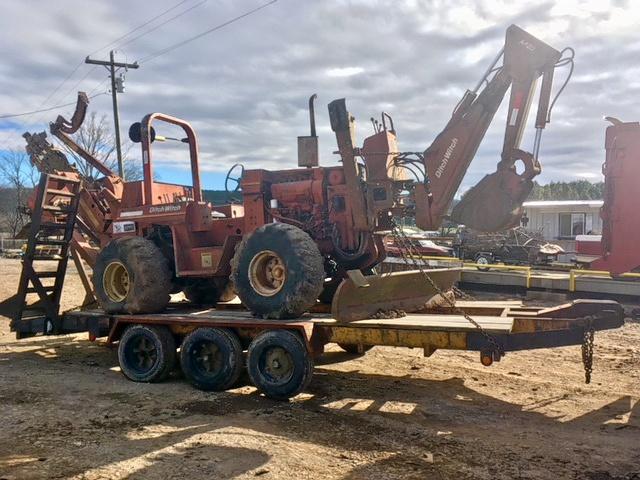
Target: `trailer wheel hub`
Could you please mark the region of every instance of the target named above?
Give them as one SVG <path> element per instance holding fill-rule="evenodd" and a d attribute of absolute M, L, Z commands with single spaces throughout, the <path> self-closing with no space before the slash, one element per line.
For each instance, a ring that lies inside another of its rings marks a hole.
<path fill-rule="evenodd" d="M 216 344 L 212 342 L 203 342 L 195 349 L 195 361 L 199 369 L 210 374 L 220 372 L 222 369 L 224 361 L 222 357 L 222 353 Z"/>
<path fill-rule="evenodd" d="M 130 286 L 130 279 L 129 274 L 124 264 L 119 261 L 113 261 L 107 265 L 104 271 L 103 278 L 103 289 L 112 301 L 119 302 L 125 300 L 129 292 Z"/>
<path fill-rule="evenodd" d="M 132 342 L 131 353 L 131 358 L 133 361 L 133 366 L 140 372 L 145 372 L 151 369 L 157 360 L 158 354 L 157 350 L 151 341 L 144 336 L 140 336 L 135 342 Z"/>
<path fill-rule="evenodd" d="M 289 380 L 293 373 L 294 367 L 293 360 L 288 352 L 284 349 L 280 347 L 275 347 L 268 350 L 265 355 L 264 372 L 270 380 L 276 383 L 283 383 Z"/>
<path fill-rule="evenodd" d="M 282 288 L 286 280 L 286 267 L 281 257 L 274 252 L 269 250 L 265 250 L 255 255 L 252 259 L 249 265 L 249 281 L 253 289 L 262 296 L 272 296 L 278 293 Z"/>

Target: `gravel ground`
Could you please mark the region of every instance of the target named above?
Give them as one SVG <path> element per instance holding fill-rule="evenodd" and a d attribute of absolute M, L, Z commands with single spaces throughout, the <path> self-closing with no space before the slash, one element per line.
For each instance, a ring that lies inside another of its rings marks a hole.
<path fill-rule="evenodd" d="M 592 385 L 584 385 L 579 347 L 516 353 L 485 369 L 475 353 L 439 352 L 427 359 L 417 350 L 376 347 L 358 359 L 343 353 L 333 345 L 317 365 L 309 390 L 287 403 L 275 402 L 258 395 L 250 385 L 223 393 L 205 393 L 190 388 L 178 374 L 161 384 L 134 384 L 118 371 L 116 351 L 79 335 L 15 340 L 4 317 L 0 317 L 0 479 L 145 479 L 200 478 L 401 479 L 640 479 L 640 323 L 627 323 L 622 329 L 596 334 L 595 367 Z M 21 264 L 16 260 L 0 259 L 0 301 L 15 293 Z M 69 273 L 63 297 L 65 309 L 79 304 L 83 296 L 78 277 Z"/>

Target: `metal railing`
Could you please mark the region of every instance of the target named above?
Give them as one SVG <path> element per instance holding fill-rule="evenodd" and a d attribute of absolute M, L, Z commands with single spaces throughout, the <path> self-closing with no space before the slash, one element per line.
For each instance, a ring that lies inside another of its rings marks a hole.
<path fill-rule="evenodd" d="M 0 251 L 9 250 L 16 250 L 21 249 L 25 241 L 24 239 L 14 238 L 7 238 L 0 236 Z"/>
<path fill-rule="evenodd" d="M 615 278 L 607 271 L 589 270 L 573 269 L 569 271 L 569 292 L 576 292 L 576 282 L 577 278 L 581 276 L 608 277 L 611 279 Z M 615 276 L 617 277 L 636 278 L 640 278 L 640 273 L 634 273 L 628 272 L 621 274 Z"/>
<path fill-rule="evenodd" d="M 531 273 L 533 268 L 531 266 L 513 265 L 498 264 L 494 263 L 488 264 L 480 264 L 473 262 L 466 262 L 462 265 L 466 268 L 478 269 L 482 271 L 490 270 L 512 270 L 524 272 L 524 276 L 526 281 L 526 288 L 530 288 L 531 284 L 531 279 L 532 275 Z"/>

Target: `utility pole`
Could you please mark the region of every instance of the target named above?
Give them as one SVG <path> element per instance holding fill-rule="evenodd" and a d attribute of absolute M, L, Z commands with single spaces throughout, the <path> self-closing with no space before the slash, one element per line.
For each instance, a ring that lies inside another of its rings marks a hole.
<path fill-rule="evenodd" d="M 114 62 L 114 50 L 110 50 L 110 60 L 108 61 L 90 59 L 88 55 L 85 60 L 85 64 L 101 65 L 106 67 L 110 73 L 112 99 L 115 135 L 118 166 L 119 174 L 122 179 L 125 179 L 122 155 L 121 146 L 119 122 L 119 113 L 117 99 L 117 92 L 124 93 L 124 85 L 123 81 L 118 82 L 115 75 L 120 68 L 131 69 L 135 69 L 139 68 L 138 62 L 130 63 Z"/>

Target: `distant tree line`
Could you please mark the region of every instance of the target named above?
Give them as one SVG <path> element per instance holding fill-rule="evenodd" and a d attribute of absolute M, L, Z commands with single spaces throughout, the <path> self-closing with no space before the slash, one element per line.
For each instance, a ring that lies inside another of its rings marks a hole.
<path fill-rule="evenodd" d="M 542 186 L 534 181 L 534 188 L 527 200 L 599 200 L 603 199 L 603 194 L 604 182 L 592 183 L 586 180 L 578 180 L 569 182 L 551 182 Z M 241 192 L 235 192 L 228 194 L 223 190 L 204 190 L 203 192 L 205 199 L 213 204 L 222 204 L 230 202 L 228 201 L 241 202 Z"/>
<path fill-rule="evenodd" d="M 13 236 L 30 220 L 24 209 L 27 199 L 38 179 L 38 175 L 31 165 L 27 154 L 22 150 L 0 151 L 0 231 Z M 603 199 L 604 182 L 592 183 L 586 180 L 567 182 L 552 182 L 543 186 L 536 182 L 528 200 L 598 200 Z M 92 115 L 77 135 L 78 143 L 84 148 L 115 170 L 116 164 L 113 154 L 113 142 L 105 118 Z M 216 205 L 230 202 L 241 203 L 242 197 L 240 192 L 228 193 L 222 190 L 204 190 L 204 198 Z M 128 181 L 142 178 L 141 168 L 125 158 L 125 172 Z M 71 155 L 81 173 L 89 177 L 94 177 L 97 173 L 73 152 L 66 152 Z"/>
<path fill-rule="evenodd" d="M 592 183 L 586 180 L 579 180 L 568 182 L 553 182 L 543 185 L 534 182 L 534 187 L 527 200 L 599 200 L 603 199 L 604 182 Z"/>
<path fill-rule="evenodd" d="M 24 208 L 37 180 L 37 174 L 31 166 L 27 155 L 24 151 L 13 150 L 0 151 L 0 232 L 8 233 L 13 238 L 29 220 L 28 216 Z"/>
<path fill-rule="evenodd" d="M 242 203 L 242 196 L 241 192 L 232 192 L 228 193 L 223 190 L 203 190 L 203 194 L 205 201 L 211 202 L 214 205 L 218 205 L 230 203 Z"/>
<path fill-rule="evenodd" d="M 15 237 L 29 221 L 29 216 L 26 208 L 28 199 L 39 179 L 39 173 L 32 165 L 29 157 L 24 149 L 0 150 L 0 232 Z M 115 135 L 110 128 L 106 115 L 98 116 L 92 112 L 73 138 L 80 146 L 112 170 L 117 172 L 117 161 L 115 157 Z M 142 169 L 140 163 L 127 158 L 132 145 L 129 141 L 124 143 L 123 150 L 125 176 L 128 181 L 142 179 Z M 62 146 L 71 163 L 75 164 L 80 174 L 87 178 L 95 178 L 99 176 L 97 171 L 75 152 L 63 145 Z M 48 137 L 50 142 L 54 142 L 54 137 Z"/>

